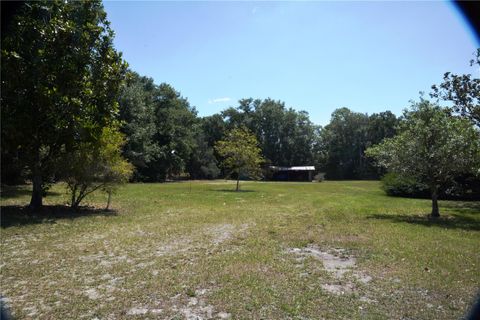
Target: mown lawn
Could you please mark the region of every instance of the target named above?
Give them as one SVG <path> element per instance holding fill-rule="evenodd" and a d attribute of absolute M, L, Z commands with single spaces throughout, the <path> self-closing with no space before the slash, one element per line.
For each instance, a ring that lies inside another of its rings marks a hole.
<path fill-rule="evenodd" d="M 30 216 L 20 206 L 29 203 L 28 187 L 2 190 L 1 264 L 1 292 L 16 318 L 51 319 L 197 319 L 220 318 L 245 319 L 454 319 L 465 314 L 480 288 L 480 202 L 440 202 L 442 219 L 429 222 L 430 200 L 386 197 L 376 181 L 360 181 L 311 183 L 283 183 L 241 182 L 243 192 L 233 192 L 234 182 L 214 181 L 155 184 L 130 184 L 121 188 L 113 199 L 113 213 L 100 210 L 85 210 L 78 213 L 68 212 L 62 205 L 68 200 L 61 185 L 55 185 L 45 202 L 55 206 L 41 214 Z M 88 199 L 87 204 L 100 209 L 105 205 L 105 195 L 98 194 Z"/>

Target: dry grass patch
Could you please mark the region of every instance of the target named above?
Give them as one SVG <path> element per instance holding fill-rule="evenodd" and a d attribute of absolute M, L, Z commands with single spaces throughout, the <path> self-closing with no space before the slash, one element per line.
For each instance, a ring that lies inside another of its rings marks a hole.
<path fill-rule="evenodd" d="M 442 221 L 430 222 L 419 213 L 429 213 L 429 200 L 392 198 L 386 197 L 375 182 L 273 183 L 242 182 L 242 188 L 249 192 L 231 193 L 235 183 L 220 181 L 181 183 L 126 185 L 114 198 L 113 213 L 91 208 L 76 214 L 61 206 L 67 199 L 60 185 L 55 186 L 46 200 L 55 210 L 36 214 L 27 213 L 22 206 L 28 203 L 28 186 L 2 194 L 1 260 L 0 267 L 1 292 L 15 317 L 22 319 L 245 319 L 391 318 L 440 319 L 459 318 L 466 313 L 480 285 L 479 273 L 480 207 L 478 203 L 441 202 Z M 93 208 L 101 208 L 106 201 L 102 194 L 95 194 L 86 203 Z"/>

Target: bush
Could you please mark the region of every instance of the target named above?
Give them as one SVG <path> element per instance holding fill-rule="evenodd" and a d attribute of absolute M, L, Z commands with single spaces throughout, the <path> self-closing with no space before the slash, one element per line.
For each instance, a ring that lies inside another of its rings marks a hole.
<path fill-rule="evenodd" d="M 401 176 L 397 174 L 393 173 L 386 173 L 382 179 L 382 186 L 384 190 L 388 195 L 393 196 L 415 197 L 420 198 L 430 198 L 430 192 L 428 187 L 424 184 L 417 182 L 414 178 L 410 177 Z"/>
<path fill-rule="evenodd" d="M 85 142 L 79 143 L 77 150 L 66 155 L 63 166 L 63 179 L 66 183 L 68 189 L 71 196 L 71 208 L 78 208 L 82 200 L 89 194 L 97 190 L 105 191 L 108 195 L 107 209 L 109 207 L 111 194 L 117 185 L 122 183 L 126 183 L 132 174 L 133 166 L 124 159 L 121 154 L 121 148 L 124 143 L 124 136 L 114 127 L 107 127 L 103 129 L 100 140 L 93 142 Z"/>
<path fill-rule="evenodd" d="M 393 196 L 420 198 L 430 198 L 430 192 L 428 186 L 417 181 L 413 178 L 409 177 L 405 177 L 394 173 L 387 173 L 382 179 L 382 186 L 384 190 L 388 195 Z M 480 179 L 469 175 L 455 178 L 452 184 L 449 185 L 440 190 L 439 199 L 465 200 L 476 200 L 480 199 Z"/>
<path fill-rule="evenodd" d="M 209 163 L 201 166 L 200 169 L 200 176 L 206 179 L 216 179 L 220 174 L 220 170 L 217 166 L 215 162 L 211 162 Z"/>
<path fill-rule="evenodd" d="M 325 181 L 325 177 L 326 173 L 320 172 L 318 173 L 314 176 L 314 181 L 320 182 Z"/>
<path fill-rule="evenodd" d="M 447 187 L 444 193 L 445 194 L 445 198 L 450 199 L 475 200 L 480 200 L 480 178 L 472 175 L 466 175 L 462 176 L 456 177 L 451 185 Z"/>

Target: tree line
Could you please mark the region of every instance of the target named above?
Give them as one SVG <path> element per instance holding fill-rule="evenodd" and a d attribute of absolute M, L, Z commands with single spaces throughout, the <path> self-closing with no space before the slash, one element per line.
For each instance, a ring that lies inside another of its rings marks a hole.
<path fill-rule="evenodd" d="M 298 111 L 279 100 L 246 98 L 219 113 L 199 118 L 197 111 L 181 93 L 167 83 L 156 84 L 152 78 L 140 75 L 130 68 L 113 45 L 114 34 L 100 0 L 77 2 L 51 1 L 24 2 L 8 22 L 2 21 L 2 53 L 1 181 L 8 185 L 30 180 L 33 185 L 31 207 L 40 208 L 45 191 L 53 182 L 64 181 L 72 196 L 72 206 L 77 206 L 87 194 L 99 189 L 110 193 L 117 182 L 138 181 L 159 182 L 177 178 L 210 179 L 241 175 L 241 170 L 230 170 L 225 166 L 227 145 L 217 147 L 232 136 L 232 130 L 241 128 L 236 135 L 254 138 L 265 167 L 274 166 L 313 165 L 329 179 L 379 179 L 391 166 L 379 166 L 373 152 L 368 156 L 366 150 L 405 131 L 406 115 L 398 117 L 389 111 L 369 115 L 342 108 L 333 111 L 329 124 L 323 127 L 314 124 L 306 111 Z M 478 128 L 479 102 L 479 80 L 468 75 L 455 75 L 447 73 L 440 85 L 432 87 L 432 99 L 449 102 L 454 106 L 443 110 L 451 117 L 465 118 Z"/>
<path fill-rule="evenodd" d="M 379 143 L 385 138 L 394 136 L 399 119 L 390 111 L 370 115 L 354 112 L 346 108 L 337 109 L 333 112 L 331 122 L 323 128 L 312 123 L 307 112 L 295 110 L 279 100 L 246 98 L 239 100 L 237 107 L 230 107 L 216 114 L 205 117 L 199 117 L 195 108 L 174 88 L 165 83 L 156 85 L 152 79 L 129 71 L 127 83 L 123 88 L 119 99 L 121 128 L 127 139 L 123 152 L 125 157 L 136 167 L 133 181 L 161 181 L 182 175 L 196 179 L 210 179 L 224 176 L 226 172 L 220 166 L 222 158 L 213 146 L 234 128 L 245 128 L 255 135 L 265 160 L 264 166 L 274 165 L 278 166 L 315 165 L 319 170 L 324 171 L 329 179 L 372 179 L 377 178 L 382 174 L 365 155 L 365 151 L 369 146 Z"/>

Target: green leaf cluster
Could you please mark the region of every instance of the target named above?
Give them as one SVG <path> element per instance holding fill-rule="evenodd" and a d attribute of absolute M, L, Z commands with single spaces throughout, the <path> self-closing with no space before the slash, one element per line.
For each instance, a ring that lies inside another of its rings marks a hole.
<path fill-rule="evenodd" d="M 441 84 L 432 86 L 432 90 L 431 97 L 451 103 L 450 110 L 468 119 L 480 129 L 480 78 L 469 74 L 458 75 L 450 72 L 446 72 L 443 77 L 443 81 Z M 480 67 L 480 48 L 478 48 L 476 52 L 475 59 L 471 60 L 471 66 L 476 65 L 478 74 L 478 67 Z"/>
<path fill-rule="evenodd" d="M 232 129 L 236 127 L 243 126 L 247 128 L 255 134 L 266 161 L 271 164 L 281 166 L 310 165 L 315 164 L 316 159 L 315 152 L 315 146 L 318 140 L 319 127 L 314 125 L 310 120 L 307 112 L 303 111 L 297 111 L 292 108 L 287 108 L 284 102 L 271 99 L 264 100 L 249 98 L 247 99 L 241 99 L 237 108 L 229 108 L 221 112 L 223 118 L 227 129 Z"/>
<path fill-rule="evenodd" d="M 383 139 L 394 136 L 399 120 L 394 114 L 389 111 L 369 115 L 361 113 L 354 112 L 347 108 L 340 108 L 333 112 L 331 118 L 330 123 L 324 127 L 320 134 L 319 146 L 318 144 L 319 153 L 322 157 L 320 161 L 322 169 L 325 171 L 328 179 L 368 179 L 377 178 L 382 174 L 365 155 L 365 150 L 372 145 L 380 143 Z"/>
<path fill-rule="evenodd" d="M 423 99 L 418 103 L 413 104 L 410 110 L 405 110 L 404 119 L 401 123 L 399 133 L 394 137 L 385 140 L 381 143 L 370 148 L 366 152 L 367 156 L 372 157 L 378 165 L 384 167 L 389 171 L 404 177 L 412 178 L 416 181 L 426 185 L 431 190 L 432 198 L 435 203 L 439 190 L 446 187 L 453 182 L 455 178 L 463 174 L 469 174 L 480 175 L 480 134 L 467 119 L 452 115 L 446 110 Z"/>
<path fill-rule="evenodd" d="M 71 195 L 71 206 L 76 208 L 87 195 L 97 190 L 102 190 L 110 193 L 118 184 L 127 182 L 131 176 L 133 171 L 133 166 L 122 157 L 121 150 L 125 142 L 124 137 L 115 126 L 103 128 L 102 133 L 99 139 L 95 141 L 85 141 L 80 143 L 75 150 L 70 152 L 63 158 L 64 162 L 60 164 L 64 174 L 63 178 Z"/>
<path fill-rule="evenodd" d="M 57 178 L 59 168 L 57 164 L 64 156 L 76 151 L 83 141 L 96 141 L 102 136 L 103 128 L 113 125 L 118 115 L 118 95 L 124 79 L 126 64 L 113 46 L 113 34 L 100 0 L 89 1 L 46 1 L 24 2 L 8 26 L 8 33 L 2 34 L 1 65 L 1 84 L 2 124 L 1 128 L 2 150 L 2 158 L 19 162 L 33 182 L 32 208 L 41 206 L 43 190 L 47 184 Z"/>
<path fill-rule="evenodd" d="M 122 125 L 121 130 L 126 136 L 127 141 L 124 147 L 124 156 L 135 165 L 135 180 L 144 181 L 163 181 L 173 176 L 184 173 L 197 146 L 195 138 L 197 133 L 195 129 L 198 123 L 196 111 L 182 95 L 171 86 L 165 83 L 156 85 L 151 78 L 143 77 L 134 72 L 130 72 L 128 80 L 122 91 L 119 101 L 120 107 L 120 118 Z"/>
<path fill-rule="evenodd" d="M 236 175 L 237 179 L 241 176 L 249 177 L 253 179 L 257 179 L 261 177 L 261 165 L 264 161 L 264 160 L 261 154 L 261 150 L 258 146 L 258 142 L 254 134 L 244 127 L 238 127 L 240 128 L 235 128 L 228 132 L 223 140 L 218 141 L 215 145 L 215 149 L 222 158 L 222 166 L 230 172 Z"/>
<path fill-rule="evenodd" d="M 465 118 L 453 116 L 437 105 L 433 105 L 428 101 L 424 100 L 419 103 L 414 104 L 411 109 L 404 113 L 404 120 L 401 124 L 399 134 L 393 138 L 387 139 L 382 143 L 367 150 L 367 155 L 375 158 L 377 164 L 386 168 L 390 171 L 414 177 L 430 186 L 441 186 L 449 182 L 457 175 L 464 173 L 479 173 L 480 165 L 480 135 Z"/>

